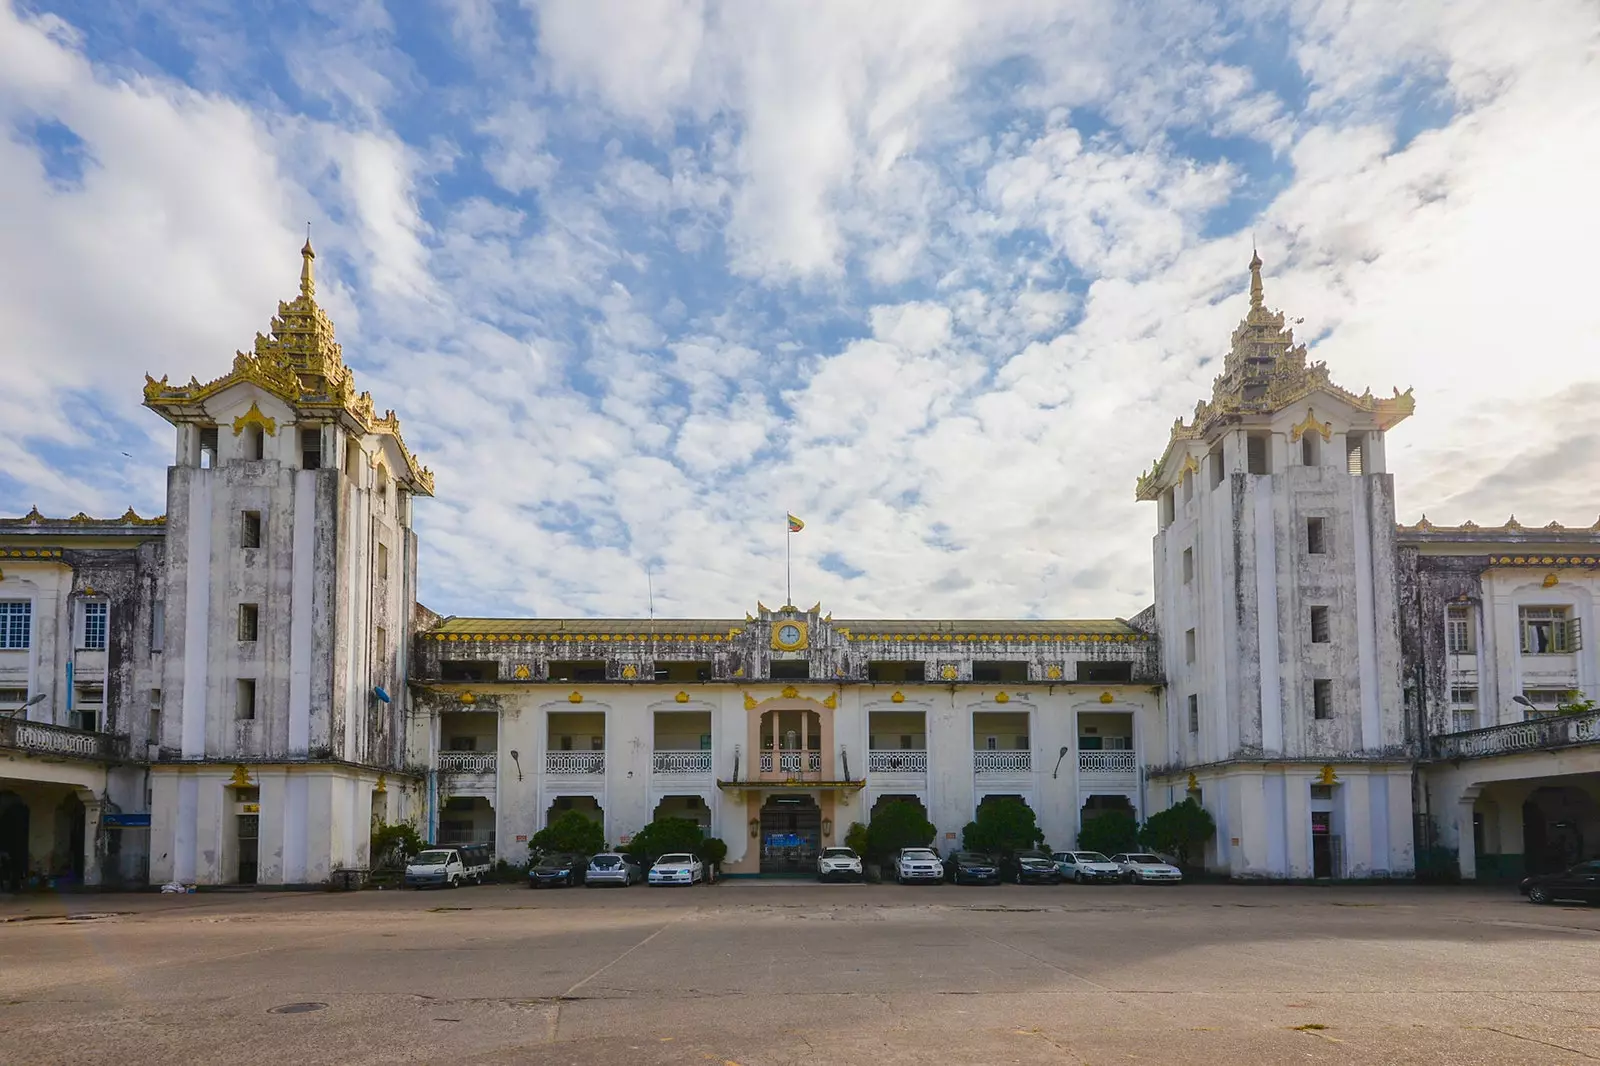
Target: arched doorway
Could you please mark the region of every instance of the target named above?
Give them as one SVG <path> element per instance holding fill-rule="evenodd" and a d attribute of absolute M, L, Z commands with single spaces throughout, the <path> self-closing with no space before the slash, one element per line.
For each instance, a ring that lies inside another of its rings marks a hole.
<path fill-rule="evenodd" d="M 760 843 L 760 872 L 764 874 L 808 874 L 814 872 L 821 833 L 821 811 L 814 797 L 807 793 L 769 795 L 761 810 Z"/>
<path fill-rule="evenodd" d="M 30 814 L 28 804 L 14 792 L 0 790 L 0 892 L 14 892 L 20 887 L 27 874 L 29 859 L 28 847 L 30 826 Z"/>
<path fill-rule="evenodd" d="M 56 837 L 58 851 L 54 854 L 52 873 L 78 882 L 82 882 L 85 853 L 85 807 L 75 792 L 69 792 L 60 802 L 56 810 Z"/>
<path fill-rule="evenodd" d="M 1528 873 L 1544 873 L 1564 870 L 1589 855 L 1600 838 L 1600 806 L 1585 790 L 1573 787 L 1546 786 L 1535 789 L 1523 805 L 1524 862 Z"/>

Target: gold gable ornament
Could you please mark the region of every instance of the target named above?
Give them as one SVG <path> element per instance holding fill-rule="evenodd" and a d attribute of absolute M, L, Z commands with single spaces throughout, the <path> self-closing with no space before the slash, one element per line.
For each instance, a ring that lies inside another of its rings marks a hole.
<path fill-rule="evenodd" d="M 903 692 L 896 690 L 891 697 L 891 702 L 898 704 L 905 703 L 905 697 Z"/>
<path fill-rule="evenodd" d="M 1099 696 L 1099 702 L 1103 704 L 1109 704 L 1113 703 L 1115 699 L 1113 693 L 1106 691 Z"/>
<path fill-rule="evenodd" d="M 690 697 L 686 691 L 680 691 L 675 696 L 674 698 L 676 702 L 681 704 L 689 702 Z"/>
<path fill-rule="evenodd" d="M 387 793 L 386 774 L 380 773 L 374 788 L 374 792 L 379 793 Z"/>
<path fill-rule="evenodd" d="M 1340 783 L 1332 765 L 1325 764 L 1321 769 L 1318 777 L 1316 783 L 1323 786 L 1332 786 Z"/>
<path fill-rule="evenodd" d="M 1002 691 L 996 694 L 994 701 L 999 704 L 1009 703 L 1010 697 L 1006 692 Z"/>
<path fill-rule="evenodd" d="M 1200 789 L 1199 783 L 1196 775 L 1192 772 L 1189 772 L 1187 782 L 1186 791 L 1190 793 L 1198 793 Z"/>
<path fill-rule="evenodd" d="M 625 680 L 635 680 L 638 676 L 638 669 L 632 664 L 628 664 L 623 668 L 621 677 Z"/>
<path fill-rule="evenodd" d="M 275 436 L 276 420 L 262 413 L 257 402 L 252 401 L 249 409 L 242 415 L 234 419 L 232 423 L 233 434 L 238 437 L 247 426 L 259 426 L 267 436 Z"/>
<path fill-rule="evenodd" d="M 792 685 L 788 685 L 783 688 L 781 692 L 782 697 L 786 699 L 795 699 L 799 697 L 798 689 Z"/>
<path fill-rule="evenodd" d="M 757 700 L 747 691 L 744 695 L 744 707 L 747 711 L 755 709 L 758 704 Z"/>
<path fill-rule="evenodd" d="M 580 691 L 574 690 L 568 697 L 569 703 L 576 704 L 582 703 L 584 698 Z"/>
<path fill-rule="evenodd" d="M 253 787 L 247 768 L 241 764 L 237 764 L 234 768 L 232 776 L 229 782 L 229 787 L 240 789 Z"/>
<path fill-rule="evenodd" d="M 836 693 L 830 693 L 823 701 L 823 706 L 830 710 L 836 709 L 838 701 Z"/>
<path fill-rule="evenodd" d="M 1290 429 L 1289 439 L 1291 443 L 1298 442 L 1309 431 L 1317 432 L 1322 438 L 1324 442 L 1330 441 L 1332 430 L 1331 423 L 1321 422 L 1316 419 L 1313 408 L 1308 407 L 1306 419 Z"/>

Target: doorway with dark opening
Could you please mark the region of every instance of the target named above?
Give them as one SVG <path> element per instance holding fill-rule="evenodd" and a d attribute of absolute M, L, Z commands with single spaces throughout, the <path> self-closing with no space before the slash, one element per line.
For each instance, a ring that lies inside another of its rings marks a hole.
<path fill-rule="evenodd" d="M 762 807 L 760 823 L 760 873 L 765 874 L 814 874 L 821 832 L 821 812 L 815 799 L 808 794 L 770 796 Z"/>

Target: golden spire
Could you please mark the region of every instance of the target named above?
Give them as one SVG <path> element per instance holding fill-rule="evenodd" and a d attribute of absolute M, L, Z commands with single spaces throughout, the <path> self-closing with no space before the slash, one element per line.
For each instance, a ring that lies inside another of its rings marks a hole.
<path fill-rule="evenodd" d="M 301 251 L 303 262 L 300 281 L 300 293 L 308 299 L 313 297 L 315 290 L 313 262 L 315 255 L 309 235 Z"/>
<path fill-rule="evenodd" d="M 1264 309 L 1264 296 L 1263 285 L 1260 271 L 1263 263 L 1253 246 L 1253 252 L 1249 267 L 1251 274 L 1250 297 L 1250 307 L 1252 311 L 1259 311 Z"/>

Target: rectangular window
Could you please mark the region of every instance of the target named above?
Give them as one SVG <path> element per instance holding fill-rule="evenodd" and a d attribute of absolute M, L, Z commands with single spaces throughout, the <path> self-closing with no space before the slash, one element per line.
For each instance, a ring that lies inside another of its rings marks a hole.
<path fill-rule="evenodd" d="M 1025 683 L 1028 679 L 1028 664 L 1023 661 L 988 661 L 972 663 L 972 678 L 975 683 Z"/>
<path fill-rule="evenodd" d="M 242 642 L 256 642 L 258 637 L 258 629 L 259 609 L 257 604 L 244 603 L 239 605 L 238 630 L 238 640 Z"/>
<path fill-rule="evenodd" d="M 1192 733 L 1197 733 L 1199 725 L 1199 706 L 1197 694 L 1191 694 L 1187 697 L 1188 723 L 1188 730 Z"/>
<path fill-rule="evenodd" d="M 769 677 L 773 679 L 796 680 L 809 679 L 809 660 L 772 660 L 769 665 Z"/>
<path fill-rule="evenodd" d="M 703 751 L 707 751 L 711 750 L 712 742 L 712 738 L 711 734 L 701 734 L 699 737 L 699 749 Z"/>
<path fill-rule="evenodd" d="M 237 684 L 236 709 L 236 717 L 240 720 L 254 720 L 256 716 L 256 679 L 238 679 Z"/>
<path fill-rule="evenodd" d="M 1195 663 L 1197 652 L 1197 636 L 1195 628 L 1189 628 L 1185 634 L 1185 659 L 1186 663 L 1191 664 Z"/>
<path fill-rule="evenodd" d="M 1527 607 L 1520 608 L 1519 615 L 1522 637 L 1521 649 L 1524 654 L 1566 654 L 1581 650 L 1581 634 L 1578 620 L 1570 617 L 1568 607 Z"/>
<path fill-rule="evenodd" d="M 590 750 L 598 752 L 604 751 L 604 736 L 591 736 L 591 746 Z"/>
<path fill-rule="evenodd" d="M 162 698 L 161 689 L 149 689 L 149 710 L 148 743 L 152 745 L 159 745 L 161 738 L 161 718 Z"/>
<path fill-rule="evenodd" d="M 1185 548 L 1182 554 L 1181 562 L 1183 583 L 1186 585 L 1192 583 L 1194 576 L 1194 562 L 1193 547 Z"/>
<path fill-rule="evenodd" d="M 1219 443 L 1210 453 L 1208 457 L 1208 467 L 1211 488 L 1215 488 L 1221 485 L 1225 477 L 1225 469 L 1224 460 L 1225 456 L 1223 444 Z"/>
<path fill-rule="evenodd" d="M 216 426 L 201 427 L 198 431 L 199 451 L 199 465 L 202 470 L 217 467 L 219 443 L 218 430 Z"/>
<path fill-rule="evenodd" d="M 1186 470 L 1183 474 L 1181 479 L 1182 497 L 1185 504 L 1192 502 L 1193 498 L 1193 477 L 1191 472 Z"/>
<path fill-rule="evenodd" d="M 602 660 L 578 661 L 555 660 L 549 663 L 549 680 L 561 682 L 600 682 L 606 679 L 606 663 Z"/>
<path fill-rule="evenodd" d="M 378 626 L 374 628 L 374 654 L 380 672 L 387 662 L 388 655 L 386 627 Z"/>
<path fill-rule="evenodd" d="M 1315 517 L 1306 519 L 1306 546 L 1308 554 L 1326 554 L 1325 519 L 1320 517 Z"/>
<path fill-rule="evenodd" d="M 1311 606 L 1310 611 L 1310 619 L 1311 643 L 1329 643 L 1331 639 L 1329 610 L 1328 606 Z"/>
<path fill-rule="evenodd" d="M 1452 732 L 1463 732 L 1470 731 L 1476 728 L 1476 712 L 1472 709 L 1454 709 L 1451 716 Z"/>
<path fill-rule="evenodd" d="M 85 601 L 83 605 L 83 648 L 91 650 L 105 650 L 107 646 L 108 632 L 108 603 L 101 601 Z"/>
<path fill-rule="evenodd" d="M 262 517 L 260 511 L 252 510 L 241 511 L 240 540 L 240 547 L 245 548 L 260 548 L 262 540 Z"/>
<path fill-rule="evenodd" d="M 1321 440 L 1320 435 L 1314 432 L 1306 432 L 1301 439 L 1301 453 L 1302 465 L 1309 467 L 1315 467 L 1320 465 L 1320 448 Z"/>
<path fill-rule="evenodd" d="M 1573 693 L 1565 689 L 1530 689 L 1523 692 L 1524 698 L 1534 705 L 1536 709 L 1527 711 L 1526 716 L 1530 718 L 1549 716 L 1555 714 L 1562 703 L 1574 697 Z"/>
<path fill-rule="evenodd" d="M 15 601 L 0 601 L 0 650 L 24 650 L 30 648 L 31 628 L 31 601 L 17 600 Z"/>
<path fill-rule="evenodd" d="M 1168 489 L 1161 494 L 1159 499 L 1160 527 L 1164 529 L 1175 520 L 1175 501 L 1174 490 Z"/>
<path fill-rule="evenodd" d="M 1269 440 L 1265 434 L 1249 434 L 1246 438 L 1247 462 L 1247 470 L 1249 474 L 1262 475 L 1270 473 L 1269 460 Z"/>
<path fill-rule="evenodd" d="M 376 576 L 379 582 L 387 582 L 389 575 L 389 559 L 387 546 L 380 542 L 377 546 Z"/>
<path fill-rule="evenodd" d="M 897 683 L 908 682 L 922 682 L 926 675 L 924 661 L 911 661 L 892 660 L 888 661 L 868 661 L 868 681 L 873 682 Z"/>
<path fill-rule="evenodd" d="M 989 736 L 985 738 L 985 750 L 993 751 L 998 749 L 998 738 L 994 736 Z"/>
<path fill-rule="evenodd" d="M 164 638 L 165 620 L 164 601 L 156 600 L 152 606 L 151 633 L 151 652 L 160 652 L 164 650 Z"/>
<path fill-rule="evenodd" d="M 680 661 L 656 660 L 654 664 L 654 679 L 658 681 L 683 683 L 688 682 L 702 682 L 709 681 L 711 676 L 711 664 L 703 661 Z"/>
<path fill-rule="evenodd" d="M 1104 661 L 1096 662 L 1079 660 L 1076 667 L 1076 680 L 1083 682 L 1102 682 L 1107 683 L 1132 682 L 1132 663 L 1127 661 Z"/>
<path fill-rule="evenodd" d="M 1365 471 L 1365 434 L 1350 431 L 1346 436 L 1347 472 L 1353 476 L 1361 476 Z"/>
<path fill-rule="evenodd" d="M 322 434 L 320 428 L 301 429 L 300 437 L 302 456 L 302 468 L 306 470 L 316 470 L 321 468 L 322 462 Z"/>
<path fill-rule="evenodd" d="M 1473 624 L 1472 609 L 1469 605 L 1447 607 L 1446 632 L 1447 652 L 1451 654 L 1475 654 L 1475 628 Z"/>
<path fill-rule="evenodd" d="M 569 735 L 564 735 L 559 738 L 559 746 L 561 751 L 569 751 L 573 750 L 573 738 Z"/>
<path fill-rule="evenodd" d="M 446 660 L 440 662 L 440 679 L 444 681 L 493 681 L 498 679 L 498 664 L 495 660 L 479 661 L 456 661 Z M 552 663 L 550 680 L 571 680 L 571 678 L 562 678 L 555 676 L 554 670 L 558 664 Z"/>
<path fill-rule="evenodd" d="M 1333 715 L 1332 704 L 1332 679 L 1314 679 L 1313 684 L 1313 718 L 1320 720 L 1331 719 Z"/>
<path fill-rule="evenodd" d="M 1450 690 L 1450 701 L 1453 706 L 1475 708 L 1478 701 L 1478 688 L 1470 686 L 1452 686 Z"/>
<path fill-rule="evenodd" d="M 24 688 L 0 688 L 0 714 L 10 714 L 20 711 L 29 698 L 29 691 Z"/>

